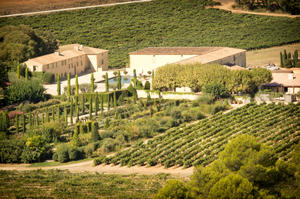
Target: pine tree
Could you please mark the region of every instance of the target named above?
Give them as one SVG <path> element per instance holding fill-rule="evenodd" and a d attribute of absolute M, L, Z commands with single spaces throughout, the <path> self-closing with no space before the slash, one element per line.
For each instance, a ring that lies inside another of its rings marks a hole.
<path fill-rule="evenodd" d="M 17 79 L 20 79 L 20 65 L 18 63 L 17 68 Z"/>
<path fill-rule="evenodd" d="M 117 106 L 116 92 L 115 90 L 114 92 L 114 108 L 118 107 Z"/>
<path fill-rule="evenodd" d="M 94 77 L 92 72 L 91 75 L 91 92 L 94 93 Z"/>
<path fill-rule="evenodd" d="M 90 95 L 89 102 L 89 119 L 92 120 L 92 95 Z"/>
<path fill-rule="evenodd" d="M 92 124 L 92 128 L 91 141 L 93 142 L 95 142 L 101 139 L 100 138 L 98 131 L 98 123 L 97 122 L 93 122 Z"/>
<path fill-rule="evenodd" d="M 95 111 L 96 117 L 98 115 L 99 109 L 99 105 L 98 94 L 96 94 L 95 99 Z"/>
<path fill-rule="evenodd" d="M 28 68 L 26 66 L 25 71 L 25 80 L 28 80 Z"/>
<path fill-rule="evenodd" d="M 16 124 L 15 122 L 16 129 L 16 133 L 19 133 L 19 116 L 20 115 L 16 114 Z"/>
<path fill-rule="evenodd" d="M 117 88 L 120 90 L 122 86 L 121 83 L 121 77 L 120 70 L 118 70 L 118 78 L 117 76 L 118 80 Z"/>
<path fill-rule="evenodd" d="M 57 95 L 61 96 L 59 95 L 61 95 L 61 84 L 60 79 L 60 75 L 58 72 L 57 77 Z"/>
<path fill-rule="evenodd" d="M 75 95 L 78 96 L 79 92 L 79 87 L 78 80 L 78 76 L 76 73 L 75 78 L 75 86 L 76 90 L 75 91 Z"/>
<path fill-rule="evenodd" d="M 71 99 L 70 108 L 70 123 L 73 124 L 73 99 Z"/>
<path fill-rule="evenodd" d="M 69 98 L 71 95 L 71 90 L 70 79 L 70 75 L 68 72 L 67 79 L 67 94 Z"/>
<path fill-rule="evenodd" d="M 26 117 L 24 113 L 22 115 L 22 125 L 23 133 L 25 133 L 26 129 Z"/>
<path fill-rule="evenodd" d="M 105 84 L 106 92 L 109 92 L 109 86 L 108 77 L 108 73 L 106 73 L 105 76 Z"/>

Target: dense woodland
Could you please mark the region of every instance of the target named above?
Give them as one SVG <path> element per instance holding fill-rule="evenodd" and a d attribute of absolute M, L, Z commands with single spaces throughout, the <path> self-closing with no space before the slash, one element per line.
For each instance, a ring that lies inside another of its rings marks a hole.
<path fill-rule="evenodd" d="M 300 23 L 300 18 L 295 18 L 273 17 L 241 14 L 233 14 L 227 11 L 210 8 L 211 9 L 204 9 L 205 5 L 212 4 L 211 1 L 205 0 L 194 1 L 192 0 L 158 0 L 152 2 L 91 9 L 56 13 L 44 15 L 7 18 L 0 18 L 0 26 L 24 24 L 30 26 L 34 29 L 41 30 L 51 33 L 58 39 L 61 45 L 65 44 L 78 43 L 93 47 L 109 49 L 109 66 L 114 68 L 117 67 L 124 67 L 128 62 L 128 53 L 145 47 L 168 46 L 225 46 L 246 49 L 253 49 L 267 47 L 300 41 L 299 29 Z"/>

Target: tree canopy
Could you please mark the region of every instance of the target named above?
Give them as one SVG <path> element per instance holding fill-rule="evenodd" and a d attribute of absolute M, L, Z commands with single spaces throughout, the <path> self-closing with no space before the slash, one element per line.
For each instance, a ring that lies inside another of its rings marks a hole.
<path fill-rule="evenodd" d="M 58 44 L 57 40 L 53 36 L 53 35 L 48 32 L 38 31 L 40 30 L 34 30 L 30 27 L 25 25 L 11 26 L 13 25 L 8 25 L 0 28 L 0 49 L 1 47 L 0 56 L 0 61 L 4 63 L 8 67 L 12 67 L 14 64 L 23 62 L 30 58 L 54 52 L 58 48 Z"/>
<path fill-rule="evenodd" d="M 186 185 L 184 184 L 180 185 L 180 187 L 188 187 L 185 189 L 181 189 L 180 195 L 183 195 L 182 191 L 186 190 L 185 195 L 188 198 L 230 198 L 228 199 L 241 198 L 296 198 L 300 188 L 299 185 L 299 155 L 300 143 L 296 148 L 291 162 L 285 162 L 277 158 L 273 149 L 266 146 L 260 143 L 252 136 L 246 134 L 244 135 L 240 135 L 230 141 L 225 147 L 224 151 L 220 153 L 219 158 L 210 165 L 206 167 L 196 167 L 190 181 Z M 166 190 L 171 190 L 179 186 L 178 183 L 173 185 L 173 188 L 170 183 L 158 193 L 157 197 L 163 193 L 167 199 L 169 196 L 176 197 L 173 192 L 170 196 Z"/>

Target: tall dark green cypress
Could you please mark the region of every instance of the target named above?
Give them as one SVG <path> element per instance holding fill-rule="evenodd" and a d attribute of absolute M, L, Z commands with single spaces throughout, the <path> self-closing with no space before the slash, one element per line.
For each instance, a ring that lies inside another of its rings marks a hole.
<path fill-rule="evenodd" d="M 99 106 L 98 93 L 96 93 L 95 98 L 95 114 L 97 117 L 99 110 Z"/>
<path fill-rule="evenodd" d="M 18 63 L 17 68 L 17 79 L 20 79 L 20 65 Z"/>
<path fill-rule="evenodd" d="M 138 87 L 137 86 L 137 80 L 136 69 L 134 69 L 133 71 L 134 75 L 133 73 L 134 77 L 134 88 Z"/>
<path fill-rule="evenodd" d="M 49 111 L 47 107 L 46 112 L 46 122 L 50 122 Z"/>
<path fill-rule="evenodd" d="M 104 109 L 104 97 L 102 93 L 101 98 L 101 113 L 103 113 Z"/>
<path fill-rule="evenodd" d="M 98 123 L 97 122 L 93 122 L 92 125 L 91 140 L 93 142 L 95 142 L 101 139 L 100 138 L 98 131 Z"/>
<path fill-rule="evenodd" d="M 60 75 L 58 72 L 57 77 L 57 95 L 61 96 L 59 95 L 61 95 L 61 84 L 60 79 Z"/>
<path fill-rule="evenodd" d="M 64 121 L 67 126 L 68 123 L 67 110 L 67 108 L 65 104 L 64 107 Z"/>
<path fill-rule="evenodd" d="M 121 83 L 121 77 L 120 70 L 118 70 L 118 74 L 117 79 L 118 81 L 117 88 L 120 90 L 122 86 Z"/>
<path fill-rule="evenodd" d="M 108 73 L 106 73 L 105 76 L 105 84 L 106 92 L 109 92 L 109 86 L 108 77 Z"/>
<path fill-rule="evenodd" d="M 58 104 L 57 109 L 57 119 L 60 120 L 60 108 Z"/>
<path fill-rule="evenodd" d="M 42 122 L 44 125 L 45 121 L 45 113 L 43 111 L 42 116 Z"/>
<path fill-rule="evenodd" d="M 76 122 L 79 122 L 79 106 L 77 105 L 75 105 L 76 115 Z"/>
<path fill-rule="evenodd" d="M 85 111 L 85 101 L 84 94 L 82 94 L 81 105 L 81 111 L 83 115 Z"/>
<path fill-rule="evenodd" d="M 53 105 L 52 110 L 52 120 L 55 121 L 55 109 Z"/>
<path fill-rule="evenodd" d="M 30 129 L 33 125 L 32 116 L 32 113 L 29 113 L 29 123 Z"/>
<path fill-rule="evenodd" d="M 68 72 L 67 79 L 67 94 L 69 98 L 71 95 L 71 90 L 70 79 L 70 75 Z"/>
<path fill-rule="evenodd" d="M 295 50 L 294 53 L 293 57 L 294 67 L 297 67 L 298 57 L 298 50 Z"/>
<path fill-rule="evenodd" d="M 90 95 L 89 100 L 89 119 L 92 120 L 92 95 Z"/>
<path fill-rule="evenodd" d="M 91 75 L 91 93 L 94 93 L 94 77 L 92 72 Z"/>
<path fill-rule="evenodd" d="M 79 87 L 78 80 L 78 76 L 76 73 L 75 78 L 75 95 L 78 96 L 79 92 Z"/>
<path fill-rule="evenodd" d="M 39 120 L 39 113 L 37 112 L 35 116 L 36 120 L 35 118 L 36 124 L 37 127 L 40 123 Z"/>
<path fill-rule="evenodd" d="M 25 80 L 28 80 L 28 68 L 26 66 L 25 71 Z"/>
<path fill-rule="evenodd" d="M 116 92 L 115 90 L 113 95 L 114 97 L 114 103 L 113 101 L 114 105 L 114 108 L 118 107 L 117 106 L 117 100 L 116 96 Z"/>
<path fill-rule="evenodd" d="M 26 117 L 24 113 L 22 115 L 22 130 L 24 134 L 26 130 Z"/>
<path fill-rule="evenodd" d="M 283 56 L 284 60 L 283 59 L 284 62 L 287 61 L 287 57 L 288 58 L 286 50 L 284 48 L 284 52 Z"/>
<path fill-rule="evenodd" d="M 107 110 L 109 111 L 110 109 L 110 94 L 108 94 Z"/>
<path fill-rule="evenodd" d="M 73 124 L 73 99 L 71 99 L 70 108 L 70 123 Z"/>
<path fill-rule="evenodd" d="M 283 60 L 283 56 L 281 51 L 280 53 L 280 67 L 284 67 Z"/>
<path fill-rule="evenodd" d="M 16 129 L 16 133 L 19 133 L 19 114 L 16 114 L 16 124 L 15 122 Z"/>

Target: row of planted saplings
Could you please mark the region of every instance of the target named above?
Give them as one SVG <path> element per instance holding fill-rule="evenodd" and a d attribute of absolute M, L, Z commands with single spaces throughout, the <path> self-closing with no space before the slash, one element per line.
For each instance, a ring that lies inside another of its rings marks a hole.
<path fill-rule="evenodd" d="M 118 104 L 118 100 L 122 94 L 122 91 L 118 94 L 117 91 L 109 93 L 103 93 L 83 94 L 79 96 L 75 96 L 71 97 L 70 102 L 58 105 L 55 105 L 28 113 L 27 114 L 18 112 L 10 120 L 7 112 L 2 112 L 1 117 L 8 119 L 1 119 L 1 122 L 10 121 L 7 125 L 0 126 L 0 129 L 4 129 L 8 130 L 12 125 L 14 128 L 16 133 L 22 132 L 26 132 L 26 128 L 31 128 L 31 127 L 46 123 L 46 122 L 63 120 L 66 125 L 71 124 L 71 125 L 76 121 L 80 120 L 79 116 L 83 115 L 87 113 L 90 120 L 93 118 L 93 113 L 95 113 L 95 117 L 97 117 L 100 110 L 100 115 L 105 109 L 110 110 L 111 107 L 117 108 Z"/>

